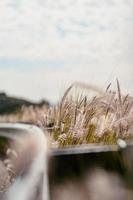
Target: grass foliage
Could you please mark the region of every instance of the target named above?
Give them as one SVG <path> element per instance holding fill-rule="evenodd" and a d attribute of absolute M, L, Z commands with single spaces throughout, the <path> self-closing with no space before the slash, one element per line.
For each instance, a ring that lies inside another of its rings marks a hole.
<path fill-rule="evenodd" d="M 0 122 L 21 122 L 32 123 L 41 127 L 44 131 L 49 133 L 50 144 L 52 144 L 52 147 L 64 147 L 74 145 L 88 144 L 92 143 L 109 144 L 115 144 L 119 138 L 129 141 L 133 138 L 133 98 L 129 95 L 122 95 L 120 87 L 118 80 L 117 79 L 116 86 L 116 91 L 109 89 L 111 88 L 111 84 L 107 87 L 105 91 L 100 90 L 99 88 L 81 83 L 74 83 L 67 89 L 59 103 L 54 106 L 49 107 L 45 106 L 41 107 L 23 107 L 20 112 L 17 112 L 13 114 L 4 115 L 0 116 Z"/>
<path fill-rule="evenodd" d="M 14 112 L 16 113 L 10 114 L 0 115 L 0 123 L 9 122 L 14 123 L 18 122 L 29 123 L 37 125 L 38 120 L 42 114 L 43 113 L 47 112 L 48 108 L 48 106 L 44 106 L 46 105 L 40 107 L 36 106 L 37 107 L 33 106 L 28 106 L 30 107 L 24 106 L 22 107 L 19 112 Z"/>
<path fill-rule="evenodd" d="M 117 79 L 117 87 L 116 91 L 110 90 L 111 83 L 108 87 L 104 93 L 96 88 L 82 84 L 72 84 L 66 91 L 60 102 L 56 105 L 48 110 L 43 116 L 40 121 L 41 127 L 49 131 L 52 144 L 59 147 L 63 147 L 71 145 L 77 145 L 93 143 L 110 144 L 116 144 L 118 137 L 127 141 L 133 138 L 133 98 L 128 95 L 121 95 L 120 85 Z M 77 92 L 77 85 L 82 91 L 76 95 L 73 90 L 75 87 Z M 89 94 L 94 90 L 98 93 L 90 98 Z M 88 91 L 84 94 L 84 89 Z"/>

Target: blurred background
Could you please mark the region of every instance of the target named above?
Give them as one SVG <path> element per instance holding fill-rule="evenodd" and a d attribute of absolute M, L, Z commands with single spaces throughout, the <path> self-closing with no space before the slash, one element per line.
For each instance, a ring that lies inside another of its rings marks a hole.
<path fill-rule="evenodd" d="M 132 38 L 133 32 L 133 1 L 131 0 L 81 0 L 25 0 L 5 0 L 0 2 L 0 91 L 3 91 L 13 96 L 17 96 L 29 99 L 29 100 L 38 101 L 44 98 L 52 102 L 56 102 L 63 93 L 64 89 L 74 81 L 81 81 L 90 84 L 96 85 L 104 89 L 110 82 L 114 82 L 117 77 L 119 79 L 123 92 L 132 94 L 133 52 L 133 42 Z"/>

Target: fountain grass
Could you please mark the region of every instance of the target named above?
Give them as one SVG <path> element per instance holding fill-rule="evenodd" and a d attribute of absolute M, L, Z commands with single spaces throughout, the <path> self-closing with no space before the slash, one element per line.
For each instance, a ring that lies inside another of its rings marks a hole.
<path fill-rule="evenodd" d="M 117 79 L 116 90 L 117 91 L 111 90 L 111 84 L 109 84 L 105 91 L 102 90 L 97 87 L 89 85 L 82 83 L 73 83 L 66 91 L 58 104 L 55 105 L 48 108 L 44 106 L 45 107 L 39 108 L 28 107 L 23 107 L 20 112 L 13 114 L 6 115 L 0 116 L 0 122 L 16 122 L 31 123 L 40 126 L 44 131 L 44 132 L 48 131 L 49 139 L 51 147 L 62 147 L 78 145 L 85 144 L 116 144 L 118 137 L 127 141 L 127 142 L 133 140 L 133 97 L 129 95 L 122 95 L 119 83 Z"/>
<path fill-rule="evenodd" d="M 56 145 L 56 146 L 60 148 L 70 146 L 85 144 L 115 144 L 119 138 L 123 139 L 127 142 L 133 140 L 133 98 L 128 95 L 121 95 L 120 85 L 117 79 L 117 87 L 116 91 L 110 90 L 111 84 L 107 87 L 105 91 L 102 91 L 94 87 L 83 84 L 77 83 L 72 84 L 66 91 L 63 96 L 60 102 L 56 105 L 50 108 L 41 118 L 39 122 L 43 129 L 48 130 L 50 137 L 50 141 L 52 141 L 52 146 Z M 77 85 L 81 92 L 75 95 L 73 90 L 76 86 L 76 92 L 77 90 Z M 92 90 L 98 93 L 90 98 L 89 94 Z M 84 94 L 84 89 L 88 91 Z"/>

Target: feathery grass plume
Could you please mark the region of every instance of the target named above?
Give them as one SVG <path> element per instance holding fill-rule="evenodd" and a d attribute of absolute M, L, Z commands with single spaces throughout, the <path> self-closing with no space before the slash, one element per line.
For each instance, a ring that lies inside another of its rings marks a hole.
<path fill-rule="evenodd" d="M 41 113 L 45 113 L 47 111 L 48 107 L 44 105 L 45 106 L 38 107 L 28 106 L 30 107 L 22 106 L 21 110 L 15 113 L 11 114 L 0 115 L 0 123 L 5 122 L 22 122 L 36 124 L 38 123 L 39 116 L 43 114 Z"/>
<path fill-rule="evenodd" d="M 121 138 L 125 140 L 129 140 L 133 138 L 133 97 L 126 95 L 126 96 L 121 94 L 120 85 L 117 79 L 117 90 L 115 91 L 110 90 L 111 85 L 110 83 L 104 92 L 96 87 L 77 82 L 73 83 L 66 91 L 63 96 L 60 102 L 55 106 L 49 109 L 45 116 L 41 119 L 40 123 L 44 129 L 48 128 L 53 142 L 56 146 L 61 147 L 72 145 L 76 145 L 92 143 L 115 144 L 118 138 Z M 79 88 L 80 93 L 75 94 L 75 88 Z M 89 95 L 94 91 L 94 95 Z"/>

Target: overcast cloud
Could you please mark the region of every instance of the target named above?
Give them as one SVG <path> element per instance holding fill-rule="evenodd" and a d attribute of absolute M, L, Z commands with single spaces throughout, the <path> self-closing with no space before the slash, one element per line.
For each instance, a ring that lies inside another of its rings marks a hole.
<path fill-rule="evenodd" d="M 133 18 L 132 14 L 133 10 L 133 0 L 123 0 L 104 0 L 100 1 L 96 0 L 25 0 L 5 0 L 0 2 L 0 69 L 0 89 L 5 90 L 12 94 L 24 96 L 36 100 L 45 97 L 54 101 L 59 97 L 63 82 L 64 85 L 77 80 L 99 85 L 102 87 L 112 81 L 117 77 L 119 78 L 124 90 L 132 90 L 132 86 L 131 82 L 132 78 L 132 69 L 133 61 L 132 57 L 133 53 L 133 42 L 132 38 L 133 32 Z"/>

